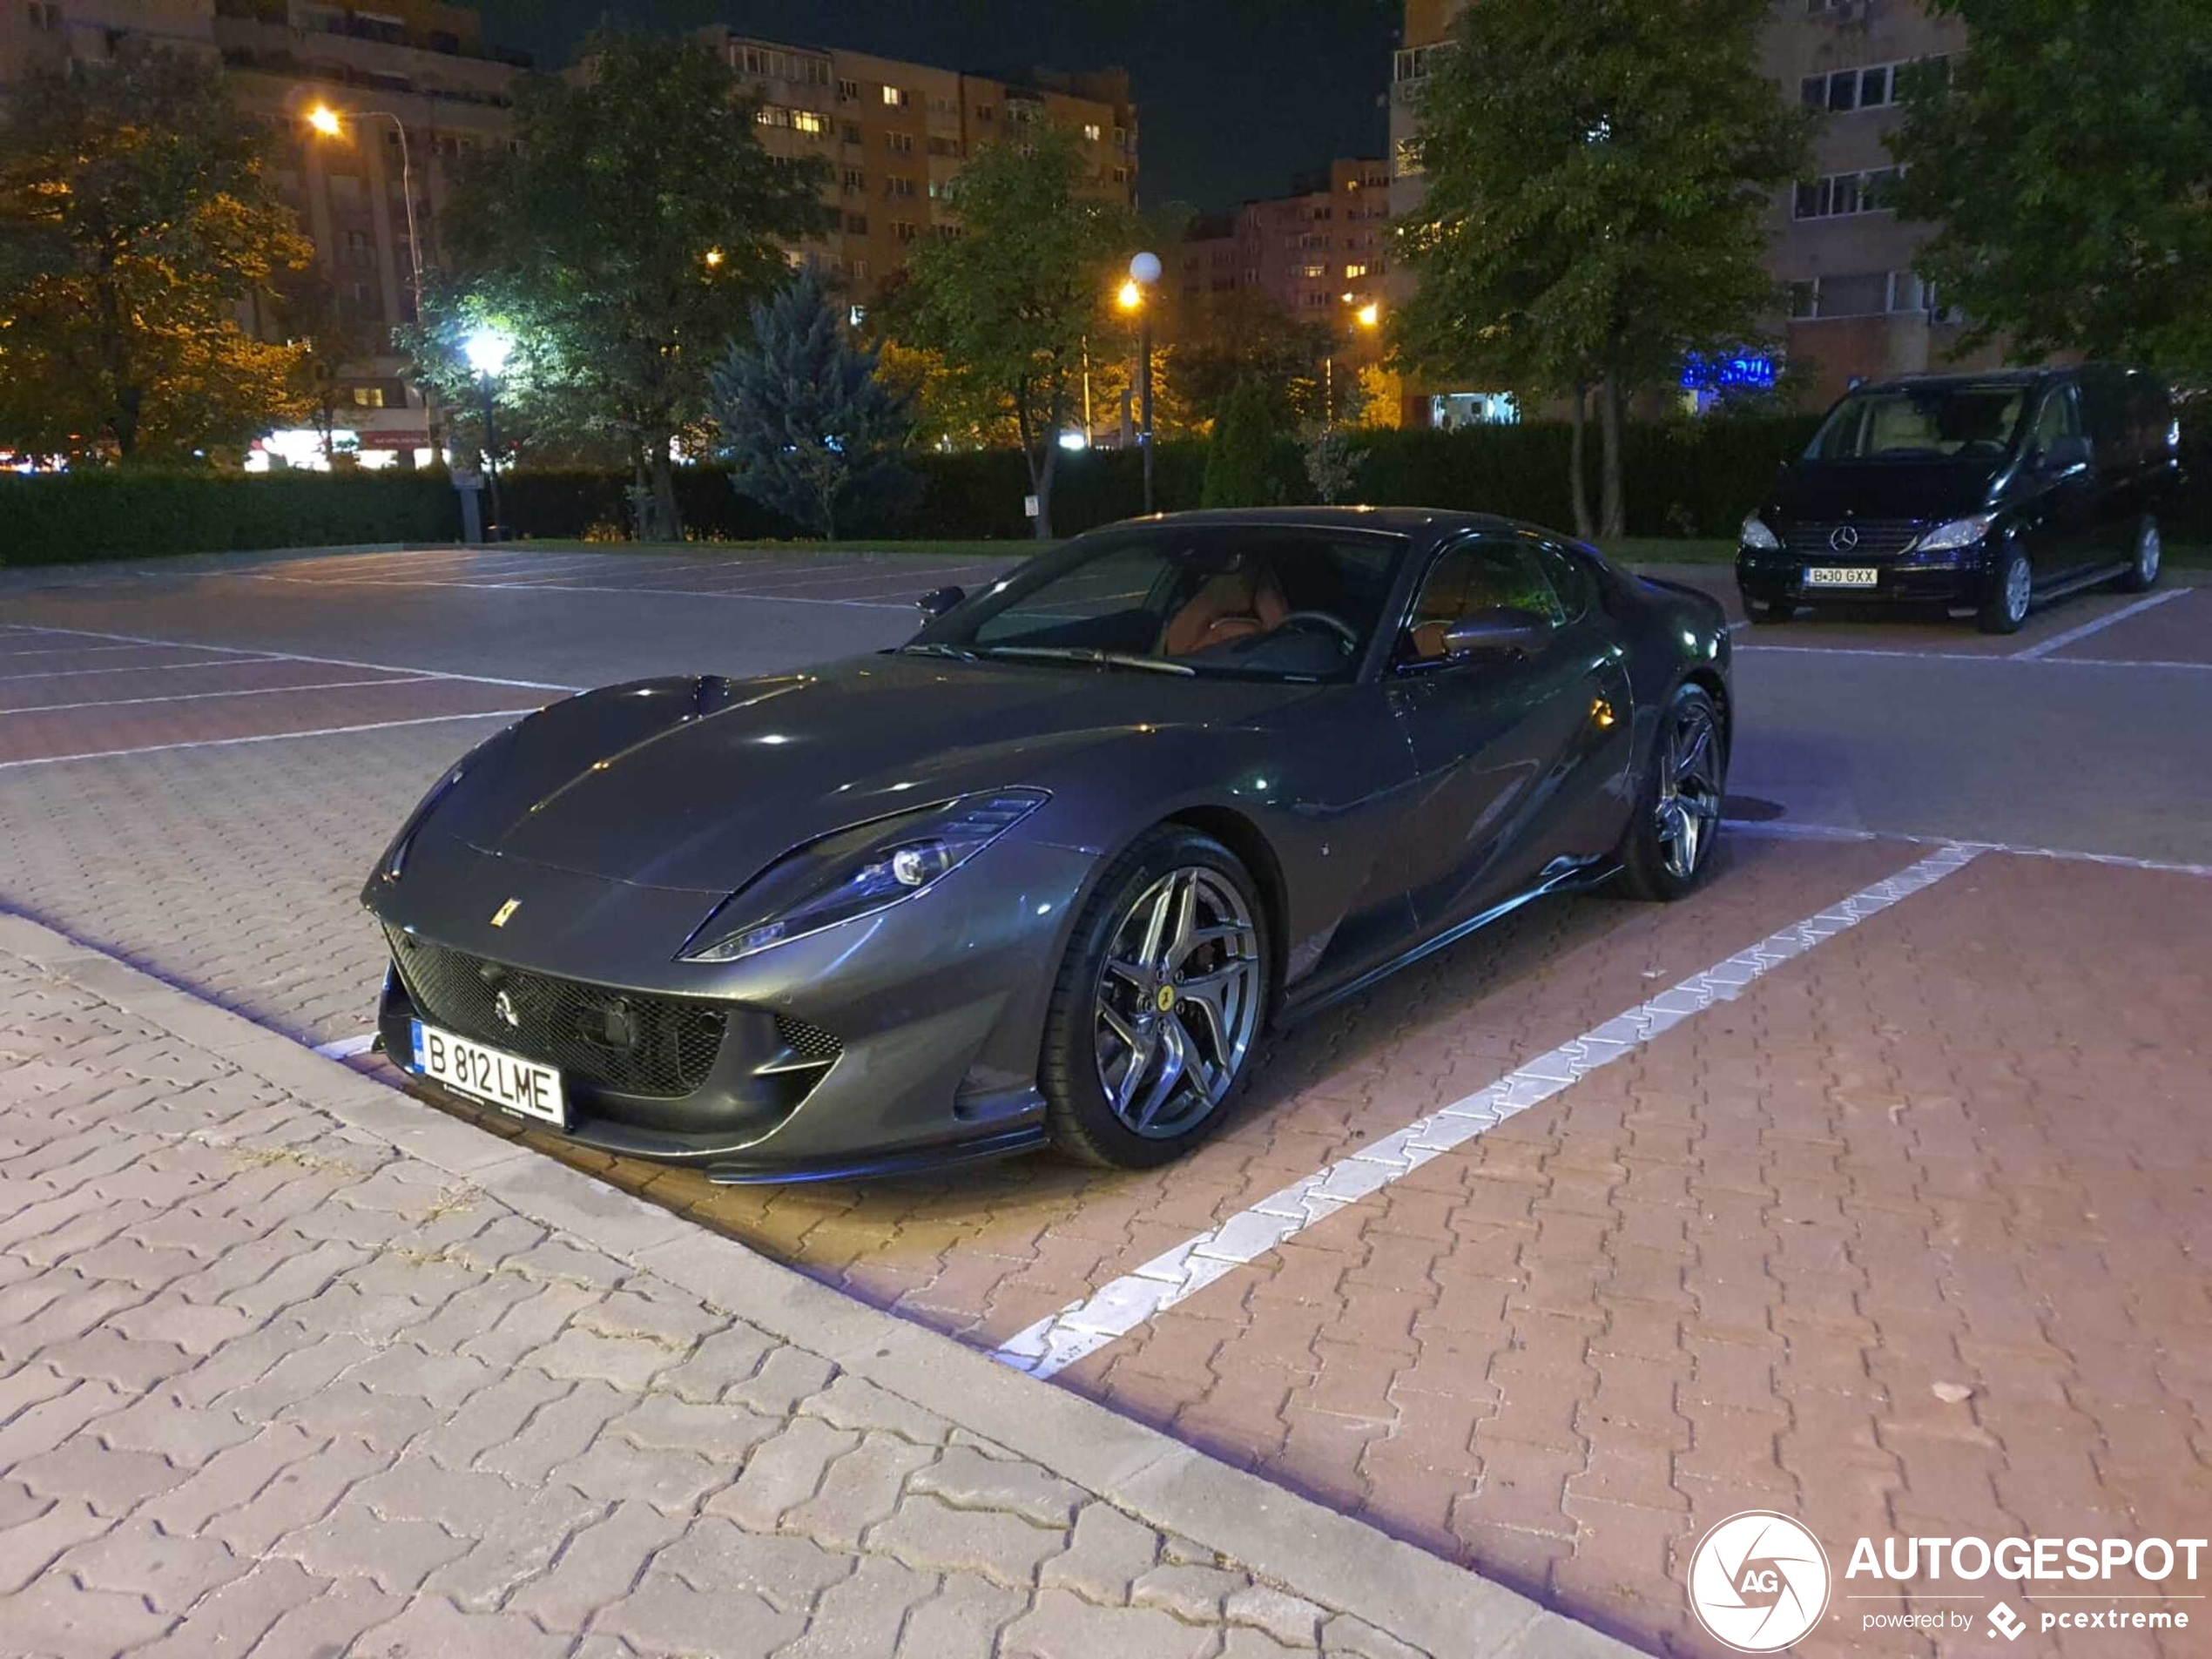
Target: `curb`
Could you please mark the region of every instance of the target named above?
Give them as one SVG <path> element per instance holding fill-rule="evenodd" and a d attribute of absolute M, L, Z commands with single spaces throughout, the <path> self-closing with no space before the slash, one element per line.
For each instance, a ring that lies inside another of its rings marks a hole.
<path fill-rule="evenodd" d="M 1637 1650 L 1537 1602 L 1261 1478 L 1223 1463 L 1065 1389 L 1038 1382 L 949 1339 L 860 1302 L 644 1200 L 431 1109 L 283 1036 L 27 918 L 0 910 L 0 948 L 324 1110 L 341 1123 L 479 1188 L 533 1221 L 588 1239 L 599 1249 L 1092 1491 L 1144 1522 L 1176 1534 L 1441 1659 L 1631 1659 Z"/>

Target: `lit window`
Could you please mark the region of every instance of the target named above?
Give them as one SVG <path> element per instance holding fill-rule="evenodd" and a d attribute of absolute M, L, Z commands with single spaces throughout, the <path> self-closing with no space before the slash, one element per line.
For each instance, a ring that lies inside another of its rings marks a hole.
<path fill-rule="evenodd" d="M 882 88 L 883 103 L 887 106 L 898 108 L 906 107 L 908 102 L 908 94 L 907 90 L 886 84 Z"/>
<path fill-rule="evenodd" d="M 797 110 L 792 112 L 792 125 L 796 131 L 815 135 L 826 134 L 829 124 L 825 117 L 819 112 L 806 110 Z"/>
<path fill-rule="evenodd" d="M 1103 135 L 1102 125 L 1096 123 L 1085 123 L 1082 128 L 1084 138 L 1094 143 L 1101 141 Z"/>
<path fill-rule="evenodd" d="M 385 393 L 381 387 L 356 386 L 351 388 L 352 402 L 357 408 L 381 409 L 385 407 Z"/>
<path fill-rule="evenodd" d="M 1369 267 L 1366 263 L 1346 264 L 1344 269 L 1344 273 L 1346 280 L 1353 280 L 1366 277 L 1369 273 Z"/>

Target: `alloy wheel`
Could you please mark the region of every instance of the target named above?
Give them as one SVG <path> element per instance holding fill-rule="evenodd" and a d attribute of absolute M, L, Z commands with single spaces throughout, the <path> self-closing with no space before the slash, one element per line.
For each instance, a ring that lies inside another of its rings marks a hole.
<path fill-rule="evenodd" d="M 2160 569 L 2162 555 L 2162 543 L 2160 529 L 2155 522 L 2146 522 L 2140 531 L 2136 556 L 2137 579 L 2141 585 L 2148 587 L 2155 581 Z"/>
<path fill-rule="evenodd" d="M 2015 623 L 2024 621 L 2029 610 L 2032 596 L 2032 571 L 2026 557 L 2016 556 L 2008 563 L 2005 575 L 2004 603 L 2007 618 Z"/>
<path fill-rule="evenodd" d="M 1658 833 L 1664 866 L 1671 876 L 1685 882 L 1697 873 L 1714 838 L 1721 817 L 1722 779 L 1717 725 L 1710 705 L 1701 699 L 1688 699 L 1673 712 L 1659 752 Z"/>
<path fill-rule="evenodd" d="M 1127 908 L 1112 933 L 1093 998 L 1097 1075 L 1109 1108 L 1126 1127 L 1146 1138 L 1164 1139 L 1186 1132 L 1211 1114 L 1233 1083 L 1250 1048 L 1258 1022 L 1264 981 L 1258 933 L 1245 898 L 1224 875 L 1211 868 L 1191 866 L 1172 870 L 1148 886 Z"/>

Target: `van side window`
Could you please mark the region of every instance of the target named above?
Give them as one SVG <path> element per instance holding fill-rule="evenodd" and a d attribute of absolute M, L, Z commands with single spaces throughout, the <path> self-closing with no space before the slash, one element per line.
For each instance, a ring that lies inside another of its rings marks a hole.
<path fill-rule="evenodd" d="M 2074 388 L 2064 383 L 2053 388 L 2047 395 L 2033 432 L 2033 449 L 2035 454 L 2047 453 L 2059 441 L 2083 436 Z"/>

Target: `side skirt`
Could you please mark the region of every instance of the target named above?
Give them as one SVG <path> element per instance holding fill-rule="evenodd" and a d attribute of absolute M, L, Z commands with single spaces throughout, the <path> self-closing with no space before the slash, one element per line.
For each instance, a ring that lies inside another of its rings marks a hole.
<path fill-rule="evenodd" d="M 1277 1031 L 1285 1029 L 1365 990 L 1390 975 L 1446 948 L 1541 898 L 1555 893 L 1588 890 L 1600 886 L 1619 873 L 1619 865 L 1608 856 L 1575 864 L 1543 877 L 1523 891 L 1418 941 L 1405 952 L 1342 984 L 1319 992 L 1306 999 L 1289 997 L 1271 1023 Z"/>

